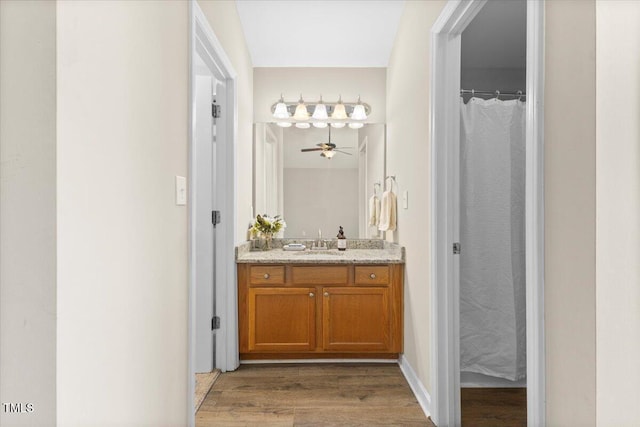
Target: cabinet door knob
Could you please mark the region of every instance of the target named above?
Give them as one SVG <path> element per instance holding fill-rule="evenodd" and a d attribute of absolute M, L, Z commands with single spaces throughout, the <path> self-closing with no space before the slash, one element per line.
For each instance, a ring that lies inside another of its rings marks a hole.
<path fill-rule="evenodd" d="M 371 273 L 370 276 L 371 279 L 375 279 L 376 277 L 375 273 Z"/>
<path fill-rule="evenodd" d="M 328 292 L 324 292 L 324 296 L 327 297 L 329 296 L 329 293 Z"/>
<path fill-rule="evenodd" d="M 267 273 L 265 273 L 263 277 L 265 278 L 263 279 L 269 279 L 270 275 Z"/>
<path fill-rule="evenodd" d="M 314 297 L 315 296 L 313 292 L 310 292 L 309 295 L 310 297 Z"/>

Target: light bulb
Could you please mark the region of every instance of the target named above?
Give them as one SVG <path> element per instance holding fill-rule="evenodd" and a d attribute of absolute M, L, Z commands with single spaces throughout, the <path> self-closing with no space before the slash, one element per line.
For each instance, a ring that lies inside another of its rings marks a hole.
<path fill-rule="evenodd" d="M 277 125 L 284 128 L 287 128 L 292 126 L 292 123 L 288 122 L 276 122 Z"/>
<path fill-rule="evenodd" d="M 355 120 L 365 120 L 368 118 L 367 117 L 364 105 L 363 106 L 360 102 L 354 106 L 354 107 L 353 111 L 351 115 L 351 118 Z"/>
<path fill-rule="evenodd" d="M 282 95 L 281 96 L 281 97 L 274 109 L 273 117 L 277 119 L 285 119 L 290 117 L 289 110 L 288 112 L 287 106 L 284 101 Z"/>
<path fill-rule="evenodd" d="M 352 129 L 358 129 L 363 127 L 364 125 L 363 123 L 355 122 L 351 123 L 349 123 L 349 127 Z"/>
<path fill-rule="evenodd" d="M 313 126 L 317 128 L 325 128 L 329 125 L 325 122 L 312 122 Z"/>
<path fill-rule="evenodd" d="M 311 128 L 310 127 L 310 123 L 306 122 L 295 123 L 296 128 L 305 129 Z"/>
<path fill-rule="evenodd" d="M 328 113 L 327 115 L 326 105 L 322 102 L 322 98 L 321 98 L 319 103 L 315 106 L 314 112 L 312 117 L 315 119 L 320 120 L 324 120 L 328 119 Z"/>
<path fill-rule="evenodd" d="M 334 122 L 336 123 L 331 123 L 331 126 L 334 128 L 341 128 L 345 127 L 345 123 L 341 122 Z"/>
<path fill-rule="evenodd" d="M 340 96 L 338 103 L 335 106 L 333 111 L 331 117 L 335 119 L 346 119 L 348 118 L 344 104 L 343 105 L 342 101 Z"/>
<path fill-rule="evenodd" d="M 296 108 L 295 113 L 293 117 L 297 120 L 308 120 L 309 118 L 309 114 L 306 106 L 301 96 L 299 100 L 299 102 Z"/>

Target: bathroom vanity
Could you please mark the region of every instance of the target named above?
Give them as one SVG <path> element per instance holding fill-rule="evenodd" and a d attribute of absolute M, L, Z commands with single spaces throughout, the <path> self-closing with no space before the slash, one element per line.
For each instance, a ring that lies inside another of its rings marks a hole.
<path fill-rule="evenodd" d="M 400 246 L 379 241 L 380 248 L 351 248 L 343 252 L 333 249 L 322 251 L 284 251 L 280 248 L 264 252 L 251 252 L 240 249 L 237 255 L 240 360 L 272 359 L 339 358 L 397 358 L 402 351 L 403 313 L 403 285 L 404 251 Z M 348 242 L 355 247 L 358 243 Z"/>

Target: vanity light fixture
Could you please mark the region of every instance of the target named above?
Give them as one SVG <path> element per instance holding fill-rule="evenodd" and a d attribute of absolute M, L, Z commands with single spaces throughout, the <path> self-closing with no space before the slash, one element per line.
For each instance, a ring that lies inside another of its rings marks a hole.
<path fill-rule="evenodd" d="M 274 108 L 273 117 L 277 119 L 287 119 L 291 116 L 284 101 L 282 93 L 280 99 L 278 102 L 275 106 Z"/>
<path fill-rule="evenodd" d="M 307 120 L 309 119 L 309 115 L 306 104 L 305 104 L 301 93 L 293 118 L 297 120 Z"/>
<path fill-rule="evenodd" d="M 335 106 L 333 111 L 330 118 L 343 120 L 348 118 L 345 107 L 340 96 L 338 102 Z"/>
<path fill-rule="evenodd" d="M 326 106 L 323 102 L 321 95 L 320 100 L 318 104 L 316 104 L 312 118 L 318 120 L 327 120 L 328 116 Z M 327 128 L 327 121 L 319 121 L 317 122 L 313 122 L 313 126 L 317 128 Z"/>
<path fill-rule="evenodd" d="M 361 101 L 359 95 L 357 104 L 354 106 L 353 111 L 351 114 L 351 118 L 355 120 L 365 120 L 367 119 L 367 115 L 364 106 Z"/>
<path fill-rule="evenodd" d="M 336 128 L 343 128 L 348 124 L 353 129 L 361 128 L 371 112 L 371 107 L 367 104 L 362 102 L 359 96 L 356 102 L 343 102 L 340 95 L 337 102 L 333 103 L 325 103 L 321 96 L 319 101 L 315 102 L 305 102 L 301 94 L 298 102 L 286 102 L 282 94 L 278 101 L 272 105 L 271 111 L 277 125 L 283 127 L 290 127 L 293 123 L 299 128 L 308 128 L 312 125 L 317 128 L 325 128 L 329 126 Z M 309 114 L 312 110 L 313 115 Z"/>

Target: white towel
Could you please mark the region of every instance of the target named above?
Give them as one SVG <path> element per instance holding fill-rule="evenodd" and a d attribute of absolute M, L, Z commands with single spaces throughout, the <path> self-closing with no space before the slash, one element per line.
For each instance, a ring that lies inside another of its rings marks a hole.
<path fill-rule="evenodd" d="M 374 194 L 369 200 L 369 226 L 376 226 L 379 224 L 381 205 L 380 199 Z"/>
<path fill-rule="evenodd" d="M 381 205 L 381 209 L 378 228 L 381 231 L 392 231 L 396 229 L 396 208 L 397 198 L 395 194 L 391 191 L 385 191 L 382 195 Z"/>

